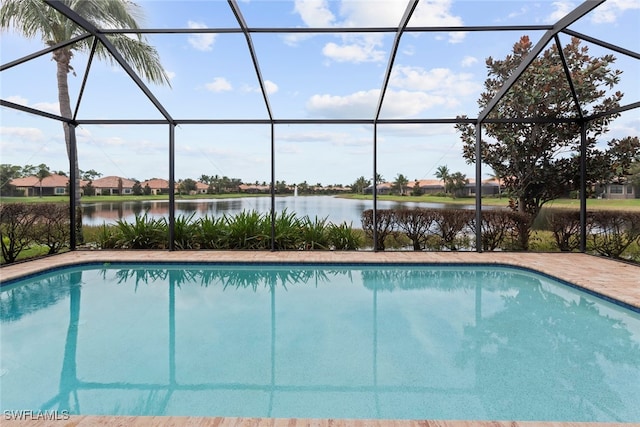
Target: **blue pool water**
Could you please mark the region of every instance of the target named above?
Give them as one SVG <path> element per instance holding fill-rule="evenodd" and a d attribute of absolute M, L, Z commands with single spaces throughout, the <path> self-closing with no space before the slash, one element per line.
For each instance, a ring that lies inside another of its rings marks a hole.
<path fill-rule="evenodd" d="M 640 314 L 527 270 L 503 267 L 430 266 L 238 265 L 112 264 L 61 269 L 3 286 L 0 291 L 1 329 L 0 402 L 1 410 L 67 411 L 80 414 L 340 418 L 601 421 L 640 422 Z"/>

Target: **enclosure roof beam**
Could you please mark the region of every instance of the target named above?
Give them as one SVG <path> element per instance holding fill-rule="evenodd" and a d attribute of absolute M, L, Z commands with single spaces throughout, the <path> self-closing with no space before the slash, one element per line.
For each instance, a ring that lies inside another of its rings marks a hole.
<path fill-rule="evenodd" d="M 8 63 L 0 66 L 0 72 L 26 62 L 30 60 L 54 51 L 58 49 L 63 48 L 69 45 L 76 43 L 92 36 L 89 32 L 66 41 L 59 43 L 36 52 Z"/>
<path fill-rule="evenodd" d="M 279 125 L 333 124 L 342 125 L 358 124 L 363 125 L 371 125 L 378 124 L 382 125 L 397 124 L 456 124 L 460 123 L 475 124 L 479 121 L 474 118 L 450 118 L 428 119 L 306 119 L 268 119 L 174 119 L 175 125 L 266 125 L 270 124 Z M 168 125 L 168 121 L 161 119 L 144 119 L 140 120 L 130 119 L 81 119 L 74 122 L 80 125 Z M 577 117 L 570 118 L 548 117 L 540 117 L 536 118 L 488 118 L 482 123 L 575 123 L 581 120 Z"/>
<path fill-rule="evenodd" d="M 572 36 L 608 49 L 640 60 L 640 53 L 626 49 L 621 47 L 598 39 L 575 31 L 568 29 L 564 29 L 562 32 L 568 35 Z"/>
<path fill-rule="evenodd" d="M 596 119 L 604 117 L 621 113 L 627 111 L 635 109 L 640 108 L 640 102 L 636 102 L 629 104 L 612 109 L 585 117 L 585 121 L 590 121 Z"/>
<path fill-rule="evenodd" d="M 399 27 L 247 27 L 246 31 L 250 33 L 315 33 L 319 34 L 326 33 L 330 34 L 353 33 L 396 33 Z M 509 26 L 429 26 L 406 27 L 403 32 L 483 32 L 506 31 L 546 31 L 552 29 L 553 25 L 511 25 Z M 246 32 L 241 28 L 225 28 L 154 28 L 132 29 L 99 29 L 102 34 L 226 34 L 233 34 Z"/>
<path fill-rule="evenodd" d="M 400 21 L 394 40 L 388 63 L 380 92 L 375 115 L 375 121 L 379 118 L 385 95 L 387 89 L 396 55 L 403 31 L 406 27 L 417 5 L 418 0 L 409 0 L 403 16 Z"/>
<path fill-rule="evenodd" d="M 67 118 L 29 107 L 18 104 L 8 101 L 0 99 L 0 106 L 6 107 L 36 115 L 52 119 L 71 124 L 75 123 L 71 118 Z"/>
<path fill-rule="evenodd" d="M 568 66 L 560 40 L 557 34 L 555 34 L 554 39 L 559 56 L 561 60 L 567 81 L 569 85 L 571 94 L 575 105 L 576 110 L 580 118 L 582 120 L 584 116 L 583 112 L 578 95 L 576 91 L 572 76 L 571 75 L 571 71 Z"/>
<path fill-rule="evenodd" d="M 269 118 L 273 121 L 273 116 L 266 89 L 252 41 L 251 35 L 236 0 L 227 0 L 244 34 L 256 74 L 263 97 Z"/>
<path fill-rule="evenodd" d="M 542 51 L 556 34 L 564 29 L 603 3 L 606 0 L 587 0 L 581 4 L 555 24 L 552 29 L 547 31 L 533 48 L 492 99 L 488 103 L 484 110 L 479 114 L 478 120 L 483 123 L 487 117 L 529 66 Z"/>
<path fill-rule="evenodd" d="M 72 21 L 99 39 L 104 46 L 130 77 L 144 93 L 153 104 L 169 122 L 174 122 L 170 115 L 149 89 L 138 75 L 126 61 L 112 43 L 108 39 L 105 35 L 100 32 L 95 26 L 66 5 L 60 0 L 42 0 L 47 4 L 55 9 L 64 15 Z"/>
<path fill-rule="evenodd" d="M 75 109 L 73 115 L 73 119 L 76 120 L 78 115 L 81 103 L 84 93 L 90 72 L 92 64 L 96 51 L 98 43 L 98 39 L 94 37 L 92 45 L 91 50 L 87 63 L 87 65 L 81 84 Z"/>

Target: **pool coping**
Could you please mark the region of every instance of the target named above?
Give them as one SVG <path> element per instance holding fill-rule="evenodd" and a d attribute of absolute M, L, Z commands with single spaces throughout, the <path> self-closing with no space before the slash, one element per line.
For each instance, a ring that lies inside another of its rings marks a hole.
<path fill-rule="evenodd" d="M 55 268 L 74 266 L 84 264 L 128 262 L 163 263 L 246 263 L 279 264 L 284 263 L 307 264 L 402 264 L 490 265 L 518 267 L 552 277 L 593 294 L 614 302 L 621 302 L 623 306 L 640 308 L 640 266 L 628 263 L 581 253 L 459 252 L 369 252 L 347 251 L 343 252 L 321 251 L 161 251 L 116 251 L 103 250 L 99 251 L 74 251 L 0 267 L 0 283 L 5 284 L 11 281 Z"/>
<path fill-rule="evenodd" d="M 400 265 L 404 264 L 455 265 L 491 265 L 521 268 L 555 278 L 609 300 L 619 301 L 626 305 L 640 309 L 640 266 L 581 253 L 447 252 L 367 252 L 283 251 L 279 252 L 253 251 L 75 251 L 4 266 L 0 270 L 0 281 L 6 283 L 22 277 L 38 274 L 47 270 L 85 264 L 142 262 L 147 263 L 241 263 L 280 264 L 284 263 L 305 264 L 379 264 Z M 11 420 L 3 419 L 3 425 L 37 426 L 60 425 L 70 426 L 119 425 L 153 426 L 162 425 L 184 426 L 188 425 L 226 427 L 232 426 L 273 427 L 283 426 L 296 427 L 302 426 L 337 427 L 393 426 L 400 427 L 466 427 L 470 426 L 489 427 L 528 427 L 537 426 L 554 427 L 619 426 L 640 425 L 640 423 L 543 422 L 503 421 L 411 420 L 388 420 L 296 419 L 212 417 L 135 417 L 78 415 L 63 421 L 47 420 Z"/>

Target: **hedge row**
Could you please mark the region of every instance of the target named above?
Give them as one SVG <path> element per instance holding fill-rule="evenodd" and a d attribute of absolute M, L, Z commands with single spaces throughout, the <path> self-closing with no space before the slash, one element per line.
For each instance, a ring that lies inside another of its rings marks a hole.
<path fill-rule="evenodd" d="M 371 244 L 377 250 L 384 250 L 389 237 L 407 236 L 414 250 L 446 250 L 475 249 L 476 220 L 475 211 L 459 209 L 386 209 L 377 211 L 377 241 Z M 67 206 L 52 203 L 40 204 L 9 203 L 0 205 L 0 237 L 3 260 L 8 263 L 14 262 L 22 250 L 34 245 L 46 246 L 51 255 L 70 245 L 69 212 Z M 229 249 L 268 250 L 272 248 L 271 215 L 246 210 L 235 216 L 194 218 L 190 216 L 180 216 L 175 219 L 174 240 L 176 249 Z M 323 219 L 303 217 L 284 211 L 275 217 L 274 246 L 276 250 L 356 250 L 362 248 L 361 233 L 345 223 L 337 225 Z M 640 212 L 594 211 L 587 214 L 587 250 L 611 258 L 620 258 L 623 252 L 635 242 L 640 244 Z M 164 218 L 156 219 L 144 215 L 136 217 L 133 223 L 119 221 L 113 226 L 103 226 L 96 243 L 101 249 L 166 249 L 168 245 L 168 223 Z M 483 211 L 480 227 L 482 250 L 525 250 L 531 222 L 527 216 L 508 210 Z M 547 218 L 547 226 L 553 235 L 558 251 L 572 251 L 580 248 L 580 213 L 573 211 L 552 211 Z M 362 213 L 362 228 L 367 236 L 373 240 L 373 210 L 367 210 Z"/>
<path fill-rule="evenodd" d="M 177 217 L 175 221 L 174 236 L 175 247 L 180 250 L 199 249 L 258 250 L 268 250 L 272 248 L 271 227 L 271 216 L 253 211 L 244 211 L 234 216 L 224 216 L 216 218 L 208 217 L 193 219 L 194 215 Z M 356 250 L 361 246 L 360 235 L 345 223 L 338 225 L 329 222 L 325 219 L 311 219 L 307 216 L 300 218 L 294 213 L 284 211 L 275 217 L 274 249 L 279 250 Z M 99 247 L 105 249 L 167 249 L 169 228 L 166 219 L 153 219 L 145 215 L 136 217 L 133 223 L 118 221 L 115 226 L 104 226 L 98 241 Z"/>
<path fill-rule="evenodd" d="M 34 245 L 47 246 L 49 254 L 57 253 L 64 247 L 69 245 L 70 238 L 69 215 L 69 207 L 55 203 L 32 204 L 16 203 L 0 204 L 0 243 L 3 259 L 8 263 L 14 262 L 22 250 Z"/>
<path fill-rule="evenodd" d="M 457 250 L 461 248 L 476 249 L 475 237 L 477 228 L 475 211 L 458 209 L 419 209 L 394 209 L 378 210 L 376 220 L 376 234 L 377 240 L 374 244 L 377 250 L 385 250 L 385 241 L 392 235 L 403 234 L 410 238 L 414 250 Z M 600 211 L 587 212 L 587 250 L 613 258 L 620 258 L 623 252 L 634 242 L 640 243 L 640 212 Z M 524 250 L 528 241 L 531 219 L 526 215 L 508 210 L 492 210 L 482 212 L 482 220 L 480 226 L 482 251 L 504 250 Z M 548 227 L 553 235 L 558 251 L 572 251 L 580 248 L 580 213 L 575 211 L 554 211 L 547 217 Z M 373 239 L 373 210 L 367 210 L 362 213 L 362 226 L 367 236 Z"/>

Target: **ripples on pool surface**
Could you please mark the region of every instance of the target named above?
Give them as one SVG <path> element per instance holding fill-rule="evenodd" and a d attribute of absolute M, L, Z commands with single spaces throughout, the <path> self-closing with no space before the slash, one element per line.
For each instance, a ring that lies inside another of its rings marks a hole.
<path fill-rule="evenodd" d="M 60 270 L 3 287 L 0 293 L 1 335 L 1 410 L 64 410 L 81 414 L 337 418 L 599 421 L 640 422 L 640 315 L 544 277 L 521 269 L 478 267 L 201 265 L 117 264 Z"/>

